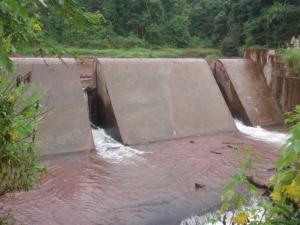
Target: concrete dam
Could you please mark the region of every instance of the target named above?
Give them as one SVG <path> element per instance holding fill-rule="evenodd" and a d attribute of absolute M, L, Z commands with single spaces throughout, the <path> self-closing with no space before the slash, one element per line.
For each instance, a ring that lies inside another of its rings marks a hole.
<path fill-rule="evenodd" d="M 208 61 L 201 59 L 139 59 L 95 58 L 90 83 L 80 75 L 80 66 L 74 59 L 36 58 L 13 58 L 16 67 L 15 76 L 28 86 L 29 92 L 33 87 L 44 91 L 42 105 L 46 113 L 37 135 L 38 144 L 42 150 L 42 161 L 48 164 L 48 175 L 40 187 L 28 192 L 16 193 L 14 199 L 4 195 L 0 202 L 0 208 L 11 209 L 18 224 L 45 225 L 54 224 L 73 225 L 191 225 L 196 223 L 184 222 L 186 218 L 217 209 L 220 204 L 220 196 L 226 183 L 235 171 L 240 160 L 236 153 L 238 149 L 247 151 L 251 149 L 265 159 L 263 164 L 256 166 L 262 180 L 269 178 L 278 154 L 277 149 L 287 139 L 286 130 L 283 126 L 283 113 L 300 103 L 299 96 L 300 84 L 290 80 L 299 80 L 289 72 L 285 72 L 281 63 L 270 51 L 249 49 L 243 58 Z M 89 86 L 86 90 L 87 96 L 82 87 L 83 82 Z"/>
<path fill-rule="evenodd" d="M 248 125 L 257 126 L 281 125 L 283 121 L 283 112 L 267 83 L 263 73 L 258 67 L 258 63 L 250 59 L 221 59 L 209 64 L 203 59 L 113 59 L 97 58 L 96 62 L 93 86 L 95 86 L 97 98 L 90 102 L 100 115 L 96 116 L 106 127 L 110 127 L 123 143 L 127 145 L 142 144 L 185 137 L 206 135 L 223 132 L 232 132 L 237 130 L 233 121 L 234 116 Z M 88 119 L 87 104 L 84 100 L 84 95 L 80 83 L 80 75 L 79 70 L 74 59 L 35 58 L 13 58 L 17 75 L 32 73 L 32 83 L 46 92 L 43 102 L 44 107 L 48 112 L 40 128 L 39 138 L 45 150 L 44 155 L 89 150 L 94 148 Z"/>
<path fill-rule="evenodd" d="M 106 113 L 113 115 L 105 117 L 112 118 L 121 137 L 123 143 L 128 145 L 139 144 L 205 134 L 220 132 L 232 131 L 236 130 L 232 118 L 220 91 L 217 85 L 206 61 L 202 59 L 97 59 L 97 84 L 96 88 L 100 97 L 106 104 Z"/>

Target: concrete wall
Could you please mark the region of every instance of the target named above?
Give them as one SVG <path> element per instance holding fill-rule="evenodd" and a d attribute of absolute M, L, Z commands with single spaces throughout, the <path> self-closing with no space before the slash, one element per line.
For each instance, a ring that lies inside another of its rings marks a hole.
<path fill-rule="evenodd" d="M 275 50 L 269 49 L 247 49 L 245 52 L 244 57 L 253 61 L 256 62 L 259 68 L 263 73 L 265 77 L 267 83 L 271 89 L 273 95 L 279 103 L 281 108 L 284 112 L 292 110 L 295 105 L 300 104 L 300 77 L 296 73 L 286 62 L 282 61 L 278 55 Z"/>
<path fill-rule="evenodd" d="M 123 143 L 131 145 L 191 136 L 220 132 L 237 131 L 231 115 L 206 61 L 202 59 L 103 59 L 99 58 L 98 61 L 96 81 L 99 95 L 102 99 L 102 106 L 106 114 L 105 119 L 118 130 Z"/>
<path fill-rule="evenodd" d="M 48 111 L 45 116 L 44 120 L 40 126 L 38 131 L 37 140 L 40 147 L 42 155 L 50 155 L 62 153 L 66 153 L 84 151 L 94 149 L 94 146 L 88 117 L 87 106 L 79 79 L 80 75 L 74 59 L 69 58 L 65 58 L 61 60 L 56 58 L 12 58 L 16 68 L 16 76 L 23 76 L 30 71 L 32 77 L 30 86 L 35 86 L 45 93 L 42 102 L 44 110 Z"/>
<path fill-rule="evenodd" d="M 283 117 L 281 111 L 266 82 L 263 74 L 254 62 L 248 59 L 219 59 L 215 65 L 215 77 L 223 93 L 229 107 L 233 115 L 244 122 L 254 126 L 263 125 L 263 126 L 281 124 L 283 121 Z"/>

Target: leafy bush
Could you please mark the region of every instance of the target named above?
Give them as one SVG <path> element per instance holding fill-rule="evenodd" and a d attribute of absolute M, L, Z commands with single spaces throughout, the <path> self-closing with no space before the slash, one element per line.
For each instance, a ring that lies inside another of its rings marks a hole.
<path fill-rule="evenodd" d="M 12 77 L 9 79 L 5 76 L 1 75 L 0 78 L 0 134 L 0 194 L 13 191 L 27 190 L 33 187 L 34 184 L 38 183 L 45 174 L 45 168 L 37 164 L 39 157 L 35 142 L 35 136 L 38 124 L 41 119 L 41 109 L 39 103 L 40 95 L 31 93 L 30 96 L 26 91 L 25 84 L 21 83 L 17 85 L 15 81 Z"/>
<path fill-rule="evenodd" d="M 270 183 L 266 185 L 258 184 L 253 180 L 253 163 L 255 159 L 252 154 L 248 154 L 245 161 L 242 165 L 242 170 L 237 172 L 233 177 L 233 180 L 226 185 L 224 194 L 222 198 L 223 200 L 222 212 L 226 215 L 229 209 L 231 208 L 235 209 L 234 214 L 231 220 L 233 224 L 244 225 L 250 224 L 255 225 L 300 225 L 300 105 L 298 105 L 293 112 L 289 113 L 286 123 L 290 125 L 290 137 L 286 143 L 282 148 L 281 155 L 276 165 L 276 169 L 275 173 L 270 180 Z M 240 191 L 240 187 L 246 188 L 255 200 L 257 207 L 253 208 L 245 206 L 250 196 Z M 257 187 L 264 189 L 266 197 L 262 197 L 258 194 Z"/>
<path fill-rule="evenodd" d="M 0 208 L 0 225 L 13 225 L 17 224 L 14 222 L 16 222 L 10 210 L 5 210 L 2 208 Z"/>
<path fill-rule="evenodd" d="M 188 17 L 182 15 L 176 16 L 176 15 L 169 21 L 168 22 L 166 28 L 166 33 L 164 38 L 166 43 L 171 46 L 174 47 L 183 48 L 188 46 L 190 41 L 190 34 L 188 30 L 189 21 Z"/>
<path fill-rule="evenodd" d="M 280 57 L 289 63 L 290 66 L 293 67 L 300 77 L 300 49 L 292 48 L 290 49 L 280 50 L 279 53 Z"/>
<path fill-rule="evenodd" d="M 212 54 L 213 55 L 208 55 L 204 58 L 207 60 L 216 60 L 220 58 L 220 55 L 216 55 Z"/>
<path fill-rule="evenodd" d="M 212 48 L 213 46 L 213 44 L 211 40 L 207 38 L 202 38 L 194 36 L 193 36 L 190 41 L 189 46 L 189 47 L 198 48 Z"/>
<path fill-rule="evenodd" d="M 221 43 L 221 51 L 224 56 L 238 56 L 239 52 L 238 51 L 239 46 L 238 42 L 234 40 L 234 39 L 229 36 L 229 37 L 224 38 L 222 42 Z"/>
<path fill-rule="evenodd" d="M 143 48 L 147 46 L 147 43 L 143 40 L 139 38 L 133 34 L 131 33 L 130 35 L 126 37 L 118 36 L 116 37 L 112 37 L 111 42 L 113 47 L 116 48 L 127 48 L 125 49 L 134 48 Z"/>
<path fill-rule="evenodd" d="M 177 55 L 180 57 L 189 57 L 200 58 L 204 58 L 210 55 L 221 56 L 221 54 L 219 50 L 213 49 L 208 49 L 196 48 L 192 48 L 190 49 L 182 49 L 180 53 Z"/>

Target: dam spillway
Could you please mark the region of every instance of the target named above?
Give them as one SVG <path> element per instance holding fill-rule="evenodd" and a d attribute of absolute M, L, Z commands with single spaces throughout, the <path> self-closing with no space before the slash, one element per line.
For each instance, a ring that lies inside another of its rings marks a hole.
<path fill-rule="evenodd" d="M 229 110 L 215 81 L 211 71 L 207 63 L 204 59 L 97 59 L 96 87 L 103 103 L 106 114 L 105 118 L 114 118 L 112 124 L 117 128 L 123 143 L 130 145 L 146 143 L 192 136 L 196 136 L 220 132 L 237 131 Z"/>
<path fill-rule="evenodd" d="M 42 92 L 42 99 L 41 103 L 46 114 L 43 121 L 40 125 L 37 135 L 37 140 L 40 148 L 42 148 L 41 155 L 51 155 L 64 153 L 79 152 L 94 149 L 90 125 L 88 119 L 88 114 L 86 104 L 84 100 L 84 96 L 80 82 L 80 74 L 75 59 L 69 58 L 12 58 L 15 68 L 15 75 L 18 77 L 23 77 L 30 74 L 30 85 Z"/>
<path fill-rule="evenodd" d="M 233 116 L 243 120 L 254 126 L 259 125 L 273 125 L 282 123 L 282 114 L 261 72 L 252 60 L 246 59 L 222 59 L 217 61 L 214 71 L 215 79 L 205 59 L 120 59 L 98 58 L 96 61 L 94 81 L 96 91 L 100 97 L 101 106 L 97 108 L 101 118 L 109 126 L 113 127 L 123 143 L 130 145 L 141 144 L 186 137 L 236 131 L 233 120 Z M 45 93 L 42 103 L 48 111 L 37 135 L 43 149 L 42 155 L 47 155 L 90 150 L 94 148 L 86 107 L 81 86 L 79 80 L 80 74 L 75 59 L 35 58 L 13 58 L 16 68 L 16 75 L 32 73 L 32 84 L 40 87 Z"/>
<path fill-rule="evenodd" d="M 262 126 L 275 125 L 282 124 L 283 120 L 282 113 L 275 99 L 272 95 L 271 90 L 268 86 L 262 72 L 258 68 L 255 62 L 248 59 L 219 59 L 215 64 L 214 73 L 217 81 L 221 89 L 229 107 L 234 115 L 235 115 L 250 125 L 255 126 L 259 125 Z"/>

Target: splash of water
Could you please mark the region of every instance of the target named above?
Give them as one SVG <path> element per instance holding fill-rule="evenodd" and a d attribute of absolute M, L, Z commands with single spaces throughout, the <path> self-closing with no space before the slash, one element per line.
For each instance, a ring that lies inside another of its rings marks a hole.
<path fill-rule="evenodd" d="M 220 211 L 217 211 L 213 213 L 208 213 L 204 215 L 200 216 L 192 216 L 182 221 L 181 221 L 180 225 L 224 225 L 224 222 L 225 222 L 226 225 L 228 225 L 232 224 L 232 220 L 234 215 L 236 215 L 237 214 L 232 211 L 230 211 L 226 213 L 225 221 L 224 219 L 224 215 L 221 215 Z M 258 202 L 251 198 L 250 202 L 250 206 L 242 208 L 247 212 L 251 212 L 249 214 L 249 221 L 258 221 L 263 220 L 264 216 L 264 209 L 258 205 Z"/>
<path fill-rule="evenodd" d="M 271 143 L 277 145 L 282 145 L 286 142 L 289 137 L 289 135 L 285 133 L 284 133 L 269 131 L 260 127 L 261 126 L 253 127 L 247 126 L 242 123 L 241 121 L 237 120 L 235 120 L 235 123 L 238 129 L 241 133 L 245 134 L 252 139 L 266 142 Z"/>
<path fill-rule="evenodd" d="M 99 128 L 97 129 L 92 129 L 92 132 L 96 148 L 97 154 L 101 156 L 105 159 L 109 160 L 114 163 L 118 163 L 127 159 L 132 158 L 140 158 L 139 156 L 144 153 L 144 152 L 125 146 L 122 144 L 118 142 L 111 137 L 105 133 L 104 129 Z"/>
<path fill-rule="evenodd" d="M 182 221 L 181 221 L 180 225 L 222 225 L 224 224 L 220 221 L 209 222 L 213 220 L 213 214 L 205 214 L 207 215 L 199 216 L 191 216 L 191 217 L 186 219 Z"/>

